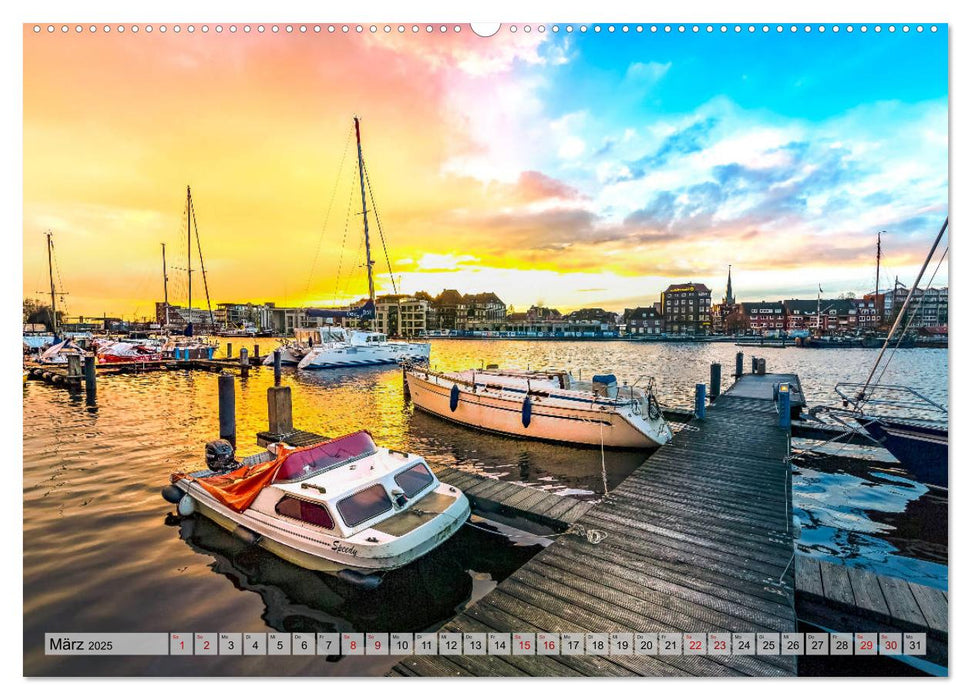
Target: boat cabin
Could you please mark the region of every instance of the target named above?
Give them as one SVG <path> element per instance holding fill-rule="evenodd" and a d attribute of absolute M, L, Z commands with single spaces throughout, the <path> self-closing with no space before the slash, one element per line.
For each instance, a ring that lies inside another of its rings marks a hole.
<path fill-rule="evenodd" d="M 270 486 L 264 488 L 250 508 L 263 514 L 281 517 L 318 528 L 338 537 L 346 538 L 375 525 L 406 509 L 435 489 L 439 482 L 421 457 L 376 446 L 365 430 L 288 455 L 279 467 Z"/>
<path fill-rule="evenodd" d="M 350 343 L 353 345 L 366 345 L 378 343 L 387 343 L 387 338 L 386 334 L 368 331 L 356 331 L 351 334 Z"/>

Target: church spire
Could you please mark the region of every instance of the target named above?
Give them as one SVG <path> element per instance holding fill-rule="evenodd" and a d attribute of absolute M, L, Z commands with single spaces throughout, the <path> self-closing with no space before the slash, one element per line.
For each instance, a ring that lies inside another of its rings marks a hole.
<path fill-rule="evenodd" d="M 731 275 L 731 265 L 729 265 L 728 278 L 726 291 L 725 304 L 734 305 L 735 302 L 733 293 Z"/>

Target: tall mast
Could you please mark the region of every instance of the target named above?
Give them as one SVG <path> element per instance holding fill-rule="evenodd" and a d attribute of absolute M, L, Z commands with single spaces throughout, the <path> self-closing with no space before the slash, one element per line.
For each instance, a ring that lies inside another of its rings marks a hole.
<path fill-rule="evenodd" d="M 364 172 L 359 119 L 355 115 L 354 120 L 357 148 L 363 219 L 367 273 L 368 274 L 369 296 L 370 301 L 373 303 L 375 299 L 375 291 L 373 277 L 373 266 L 374 262 L 371 258 L 365 189 Z"/>
<path fill-rule="evenodd" d="M 52 331 L 56 338 L 57 332 L 57 318 L 56 305 L 55 286 L 53 276 L 53 271 L 52 254 L 53 249 L 52 238 L 52 231 L 48 230 L 45 234 L 47 241 L 47 246 L 49 269 L 51 307 Z"/>
<path fill-rule="evenodd" d="M 192 272 L 191 261 L 192 239 L 191 230 L 192 232 L 191 205 L 191 188 L 187 186 L 186 214 L 187 226 L 187 250 L 188 296 L 188 324 L 191 329 L 192 323 Z"/>
<path fill-rule="evenodd" d="M 166 328 L 169 323 L 169 306 L 167 286 L 168 281 L 166 261 L 166 244 L 162 242 L 161 246 L 162 250 L 163 272 L 164 305 L 164 321 Z"/>
<path fill-rule="evenodd" d="M 878 324 L 882 319 L 882 315 L 878 307 L 878 301 L 880 281 L 881 244 L 881 234 L 885 231 L 878 231 L 877 244 L 876 269 L 876 282 L 874 300 L 874 309 L 878 316 L 875 320 Z"/>

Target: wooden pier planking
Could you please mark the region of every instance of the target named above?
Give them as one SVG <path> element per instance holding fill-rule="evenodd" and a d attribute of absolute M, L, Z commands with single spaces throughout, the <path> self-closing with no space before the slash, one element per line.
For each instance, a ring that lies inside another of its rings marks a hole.
<path fill-rule="evenodd" d="M 489 486 L 481 493 L 505 498 L 508 506 L 576 519 L 562 536 L 448 624 L 451 631 L 471 631 L 473 620 L 495 631 L 610 632 L 796 631 L 791 500 L 787 431 L 779 427 L 771 386 L 785 380 L 798 387 L 796 375 L 763 375 L 750 389 L 733 395 L 734 387 L 713 402 L 705 420 L 690 423 L 601 502 L 585 508 L 556 501 L 559 497 Z M 796 659 L 792 656 L 560 657 L 556 663 L 568 664 L 585 675 L 795 675 Z M 426 657 L 419 663 L 405 658 L 392 673 L 407 675 L 454 675 L 458 665 L 466 675 L 482 675 L 453 657 Z M 556 675 L 554 666 L 545 665 L 527 671 L 532 675 Z M 582 666 L 598 659 L 597 667 Z"/>
<path fill-rule="evenodd" d="M 795 560 L 796 576 L 796 605 L 799 619 L 822 628 L 839 632 L 923 632 L 928 636 L 927 659 L 941 666 L 947 666 L 948 630 L 948 603 L 946 591 L 878 574 L 862 569 L 822 560 L 798 553 Z"/>

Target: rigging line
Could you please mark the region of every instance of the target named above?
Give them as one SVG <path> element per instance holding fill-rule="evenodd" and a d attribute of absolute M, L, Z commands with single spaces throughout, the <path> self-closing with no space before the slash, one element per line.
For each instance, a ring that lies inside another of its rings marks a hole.
<path fill-rule="evenodd" d="M 895 332 L 901 321 L 901 316 L 905 314 L 913 295 L 914 291 L 919 285 L 924 273 L 949 225 L 947 216 L 914 282 L 895 321 L 867 379 L 856 398 L 856 406 L 864 401 L 866 391 Z"/>
<path fill-rule="evenodd" d="M 350 213 L 353 201 L 353 186 L 350 191 L 348 204 L 345 219 L 345 224 L 339 258 L 337 274 L 335 281 L 333 304 L 337 307 L 339 296 L 340 288 L 339 288 L 342 269 L 343 258 L 349 226 Z"/>
<path fill-rule="evenodd" d="M 364 170 L 368 193 L 371 199 L 372 209 L 374 213 L 386 260 L 386 262 L 391 280 L 394 293 L 398 293 L 394 279 L 393 272 L 391 268 L 387 246 L 375 200 L 373 194 L 369 175 L 366 164 L 362 156 L 362 163 Z"/>
<path fill-rule="evenodd" d="M 191 213 L 193 225 L 195 229 L 196 239 L 201 271 L 203 278 L 208 310 L 210 319 L 210 324 L 214 327 L 214 316 L 212 311 L 206 272 L 204 264 L 201 246 L 201 241 L 195 212 L 194 203 L 190 201 L 189 209 Z M 191 324 L 191 309 L 189 321 Z"/>
<path fill-rule="evenodd" d="M 922 309 L 927 296 L 927 292 L 931 287 L 941 266 L 949 251 L 949 246 L 947 246 L 938 262 L 918 305 L 916 310 L 912 313 L 898 339 L 897 342 L 880 373 L 875 384 L 879 385 L 897 350 L 910 327 L 916 317 Z"/>
<path fill-rule="evenodd" d="M 327 227 L 339 185 L 340 178 L 344 165 L 350 142 L 352 130 L 349 129 L 347 135 L 343 153 L 341 157 L 331 196 L 320 233 L 313 260 L 308 277 L 305 293 L 305 297 L 309 297 L 309 289 L 319 257 L 320 250 Z"/>

